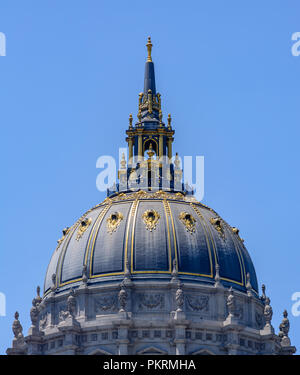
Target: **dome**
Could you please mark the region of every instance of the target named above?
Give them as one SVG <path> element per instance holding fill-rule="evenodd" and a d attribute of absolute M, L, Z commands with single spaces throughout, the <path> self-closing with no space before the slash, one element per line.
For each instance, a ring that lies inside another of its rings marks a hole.
<path fill-rule="evenodd" d="M 162 121 L 161 96 L 156 90 L 153 62 L 151 56 L 152 43 L 149 36 L 147 45 L 148 53 L 145 72 L 144 91 L 139 94 L 137 122 L 133 125 L 133 116 L 129 115 L 129 126 L 125 133 L 128 146 L 128 161 L 123 153 L 116 182 L 107 191 L 107 199 L 86 212 L 70 227 L 65 228 L 49 263 L 45 278 L 43 299 L 38 288 L 30 312 L 31 324 L 28 335 L 24 338 L 18 312 L 13 323 L 14 336 L 12 347 L 7 349 L 7 354 L 124 355 L 244 354 L 292 354 L 296 351 L 287 335 L 289 324 L 286 311 L 277 337 L 271 324 L 273 312 L 264 286 L 259 297 L 255 269 L 237 228 L 231 226 L 212 209 L 196 200 L 193 190 L 183 182 L 183 172 L 178 154 L 173 158 L 172 145 L 175 131 L 171 125 L 172 117 L 168 113 L 167 124 Z"/>
<path fill-rule="evenodd" d="M 45 295 L 54 287 L 58 292 L 81 284 L 83 275 L 87 278 L 88 284 L 116 281 L 120 283 L 127 272 L 134 281 L 149 279 L 162 280 L 171 279 L 174 272 L 180 280 L 187 280 L 192 282 L 214 284 L 216 274 L 216 265 L 218 265 L 221 284 L 246 292 L 247 274 L 254 292 L 258 291 L 256 273 L 250 257 L 236 228 L 230 226 L 212 209 L 200 203 L 192 196 L 186 196 L 182 193 L 172 193 L 163 191 L 149 192 L 141 190 L 137 192 L 116 194 L 88 211 L 71 227 L 65 229 L 52 256 L 46 275 L 44 287 Z"/>

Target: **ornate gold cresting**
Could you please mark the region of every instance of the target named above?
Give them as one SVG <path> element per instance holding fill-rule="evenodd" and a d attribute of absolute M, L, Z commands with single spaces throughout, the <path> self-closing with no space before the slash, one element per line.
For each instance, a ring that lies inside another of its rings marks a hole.
<path fill-rule="evenodd" d="M 148 54 L 147 60 L 148 62 L 152 62 L 152 58 L 151 55 L 152 47 L 151 38 L 149 35 L 148 40 L 148 41 L 146 45 L 147 46 Z"/>
<path fill-rule="evenodd" d="M 90 218 L 84 218 L 86 219 L 82 220 L 79 226 L 76 237 L 76 240 L 79 241 L 79 239 L 83 236 L 84 232 L 85 232 L 92 222 L 92 219 Z"/>
<path fill-rule="evenodd" d="M 150 209 L 145 211 L 142 216 L 144 222 L 147 230 L 150 230 L 148 231 L 152 232 L 152 230 L 156 229 L 156 227 L 157 223 L 160 218 L 160 217 L 159 213 L 155 210 L 154 209 Z"/>
<path fill-rule="evenodd" d="M 179 214 L 179 218 L 181 221 L 185 226 L 187 231 L 192 234 L 195 232 L 195 225 L 196 219 L 190 214 L 186 212 L 182 212 Z"/>
<path fill-rule="evenodd" d="M 122 213 L 118 212 L 115 212 L 111 214 L 107 220 L 107 232 L 111 234 L 116 231 L 118 227 L 123 219 L 123 217 Z"/>

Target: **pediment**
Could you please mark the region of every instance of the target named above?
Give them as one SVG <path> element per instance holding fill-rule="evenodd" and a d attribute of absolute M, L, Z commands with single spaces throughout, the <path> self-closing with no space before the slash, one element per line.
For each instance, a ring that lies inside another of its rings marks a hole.
<path fill-rule="evenodd" d="M 167 355 L 168 353 L 168 352 L 154 346 L 150 346 L 150 347 L 145 348 L 141 350 L 136 353 L 138 355 Z"/>

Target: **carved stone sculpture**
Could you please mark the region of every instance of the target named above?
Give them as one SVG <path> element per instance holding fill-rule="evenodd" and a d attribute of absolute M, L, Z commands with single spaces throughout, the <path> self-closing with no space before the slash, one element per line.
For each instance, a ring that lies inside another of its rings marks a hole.
<path fill-rule="evenodd" d="M 70 291 L 69 298 L 68 296 L 67 303 L 67 309 L 69 313 L 70 316 L 74 317 L 76 314 L 76 302 L 75 293 L 73 289 L 73 287 Z"/>
<path fill-rule="evenodd" d="M 252 295 L 252 286 L 250 280 L 250 273 L 248 272 L 246 276 L 247 276 L 246 288 L 247 290 L 247 294 L 250 298 Z"/>
<path fill-rule="evenodd" d="M 51 289 L 53 293 L 56 289 L 56 275 L 57 274 L 53 273 L 51 278 L 52 280 L 52 284 Z"/>
<path fill-rule="evenodd" d="M 177 307 L 177 309 L 176 311 L 181 312 L 184 304 L 184 294 L 182 289 L 182 285 L 183 284 L 179 283 L 178 288 L 176 292 L 175 298 Z"/>
<path fill-rule="evenodd" d="M 40 296 L 40 286 L 37 286 L 36 292 L 37 290 L 37 296 L 35 298 L 36 304 L 39 305 L 41 304 L 42 300 L 42 298 Z"/>
<path fill-rule="evenodd" d="M 127 294 L 124 283 L 121 283 L 121 289 L 118 295 L 119 303 L 120 304 L 120 308 L 119 312 L 125 312 L 125 308 L 126 308 L 128 294 Z"/>
<path fill-rule="evenodd" d="M 289 331 L 290 327 L 290 323 L 288 318 L 287 317 L 288 315 L 287 310 L 284 310 L 283 315 L 284 317 L 279 327 L 279 328 L 280 329 L 279 336 L 281 340 L 281 345 L 284 346 L 290 346 L 291 344 L 290 340 L 288 336 Z"/>
<path fill-rule="evenodd" d="M 32 326 L 36 326 L 37 320 L 38 322 L 38 317 L 39 311 L 37 306 L 38 306 L 35 299 L 33 299 L 32 302 L 32 307 L 30 311 L 30 316 L 32 324 Z"/>
<path fill-rule="evenodd" d="M 271 327 L 271 322 L 273 314 L 273 312 L 272 308 L 270 304 L 270 298 L 268 297 L 266 297 L 264 312 L 265 322 L 265 327 Z"/>
<path fill-rule="evenodd" d="M 265 292 L 266 288 L 264 284 L 262 284 L 262 294 L 260 298 L 263 303 L 265 303 L 266 299 L 266 295 Z"/>
<path fill-rule="evenodd" d="M 19 320 L 19 313 L 17 312 L 15 312 L 15 319 L 13 323 L 12 328 L 14 335 L 15 338 L 18 339 L 23 338 L 23 328 Z"/>
<path fill-rule="evenodd" d="M 229 292 L 229 296 L 228 294 L 226 305 L 227 303 L 228 312 L 228 316 L 232 318 L 234 317 L 235 313 L 235 298 L 234 293 L 232 287 L 230 287 Z"/>
<path fill-rule="evenodd" d="M 82 281 L 86 286 L 87 284 L 88 279 L 87 270 L 87 266 L 88 265 L 84 264 L 82 270 Z"/>

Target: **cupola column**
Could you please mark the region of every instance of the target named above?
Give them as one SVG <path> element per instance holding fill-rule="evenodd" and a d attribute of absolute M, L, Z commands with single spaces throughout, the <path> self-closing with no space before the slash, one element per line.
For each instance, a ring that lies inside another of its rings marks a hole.
<path fill-rule="evenodd" d="M 133 151 L 133 141 L 131 137 L 128 138 L 129 155 L 129 162 L 132 163 Z"/>
<path fill-rule="evenodd" d="M 173 140 L 170 136 L 168 139 L 168 155 L 169 161 L 171 161 L 172 155 L 172 142 Z"/>
<path fill-rule="evenodd" d="M 141 161 L 143 157 L 142 142 L 142 136 L 140 133 L 138 136 L 138 161 Z"/>
<path fill-rule="evenodd" d="M 159 158 L 163 157 L 163 136 L 161 133 L 159 136 Z"/>

